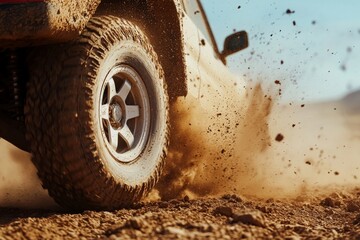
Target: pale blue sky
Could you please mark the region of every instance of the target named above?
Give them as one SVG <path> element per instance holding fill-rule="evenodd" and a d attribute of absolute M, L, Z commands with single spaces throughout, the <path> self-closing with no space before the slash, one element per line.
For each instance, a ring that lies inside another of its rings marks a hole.
<path fill-rule="evenodd" d="M 286 101 L 291 100 L 302 100 L 306 101 L 331 99 L 340 97 L 349 92 L 360 88 L 360 0 L 288 0 L 276 1 L 246 0 L 201 0 L 205 8 L 221 51 L 224 38 L 233 31 L 245 30 L 249 33 L 250 44 L 249 48 L 229 58 L 228 65 L 233 71 L 250 79 L 272 82 L 280 79 L 284 87 L 282 99 Z M 285 14 L 287 9 L 296 11 L 292 14 Z M 294 27 L 293 20 L 296 24 Z"/>

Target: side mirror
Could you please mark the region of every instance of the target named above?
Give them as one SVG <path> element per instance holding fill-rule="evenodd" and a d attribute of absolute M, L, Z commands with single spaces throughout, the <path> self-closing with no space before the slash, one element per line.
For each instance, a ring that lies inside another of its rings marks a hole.
<path fill-rule="evenodd" d="M 235 33 L 228 36 L 225 40 L 224 45 L 224 49 L 221 54 L 221 57 L 225 60 L 226 57 L 237 52 L 242 50 L 248 47 L 249 45 L 248 40 L 248 36 L 246 31 L 241 31 L 236 33 Z"/>

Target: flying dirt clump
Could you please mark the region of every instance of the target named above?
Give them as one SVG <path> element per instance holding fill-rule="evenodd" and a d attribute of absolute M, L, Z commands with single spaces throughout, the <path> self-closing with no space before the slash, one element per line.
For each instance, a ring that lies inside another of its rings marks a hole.
<path fill-rule="evenodd" d="M 228 91 L 227 99 L 214 99 L 206 105 L 211 108 L 211 112 L 202 107 L 194 101 L 187 99 L 179 99 L 171 109 L 171 133 L 170 146 L 164 174 L 157 186 L 161 199 L 168 199 L 181 197 L 185 195 L 194 196 L 216 195 L 230 192 L 235 193 L 242 192 L 249 184 L 253 185 L 255 177 L 259 174 L 257 158 L 262 153 L 270 146 L 270 138 L 268 124 L 268 117 L 274 104 L 272 98 L 265 94 L 260 85 L 254 87 L 248 90 L 244 97 L 236 92 Z"/>
<path fill-rule="evenodd" d="M 284 136 L 280 133 L 276 136 L 275 140 L 279 142 L 282 142 L 280 141 L 284 140 Z"/>

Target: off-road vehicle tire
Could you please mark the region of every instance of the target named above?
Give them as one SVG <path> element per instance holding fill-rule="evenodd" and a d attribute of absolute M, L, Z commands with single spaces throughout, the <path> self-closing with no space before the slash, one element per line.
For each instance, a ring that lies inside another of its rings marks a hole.
<path fill-rule="evenodd" d="M 28 86 L 25 111 L 27 131 L 27 138 L 31 145 L 32 159 L 38 170 L 38 174 L 49 194 L 61 205 L 75 209 L 112 209 L 128 205 L 141 199 L 153 188 L 159 178 L 163 165 L 168 142 L 168 99 L 163 71 L 156 54 L 147 38 L 140 28 L 130 22 L 114 16 L 101 16 L 92 18 L 79 38 L 71 43 L 37 48 L 29 58 L 30 80 Z"/>

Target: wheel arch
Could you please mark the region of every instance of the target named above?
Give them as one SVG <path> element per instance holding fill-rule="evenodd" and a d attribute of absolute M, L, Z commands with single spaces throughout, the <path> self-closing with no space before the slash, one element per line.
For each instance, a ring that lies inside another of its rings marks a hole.
<path fill-rule="evenodd" d="M 170 101 L 174 101 L 179 96 L 186 96 L 187 92 L 186 75 L 184 59 L 184 42 L 181 20 L 183 16 L 181 4 L 180 0 L 124 0 L 120 1 L 116 0 L 102 0 L 95 14 L 100 15 L 109 14 L 121 17 L 131 21 L 135 23 L 145 31 L 158 55 L 160 62 L 163 68 L 167 84 Z"/>

